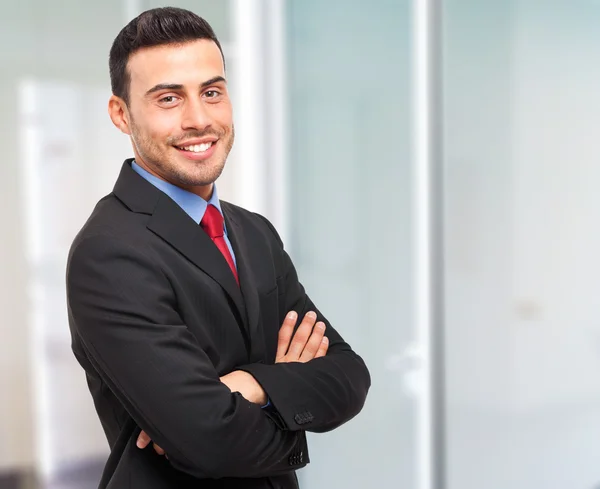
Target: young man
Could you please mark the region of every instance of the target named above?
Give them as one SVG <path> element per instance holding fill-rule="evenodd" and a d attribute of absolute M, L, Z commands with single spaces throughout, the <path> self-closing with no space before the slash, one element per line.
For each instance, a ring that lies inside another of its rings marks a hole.
<path fill-rule="evenodd" d="M 95 406 L 112 450 L 99 487 L 115 489 L 204 488 L 298 488 L 295 471 L 309 463 L 305 431 L 322 432 L 335 429 L 361 411 L 371 381 L 365 364 L 316 308 L 305 292 L 274 228 L 265 218 L 218 199 L 215 183 L 223 168 L 235 136 L 221 47 L 209 24 L 191 12 L 174 8 L 161 8 L 142 13 L 119 33 L 110 52 L 110 72 L 113 95 L 109 102 L 109 114 L 114 125 L 131 138 L 135 158 L 125 161 L 113 192 L 101 200 L 71 246 L 67 274 L 68 307 L 74 354 L 85 370 Z"/>

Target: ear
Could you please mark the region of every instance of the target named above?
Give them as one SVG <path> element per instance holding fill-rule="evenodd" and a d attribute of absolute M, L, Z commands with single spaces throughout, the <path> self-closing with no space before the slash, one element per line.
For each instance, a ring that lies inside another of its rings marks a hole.
<path fill-rule="evenodd" d="M 108 113 L 114 125 L 122 132 L 128 135 L 131 135 L 130 121 L 130 117 L 127 105 L 123 99 L 114 95 L 112 95 L 109 100 L 108 105 Z"/>

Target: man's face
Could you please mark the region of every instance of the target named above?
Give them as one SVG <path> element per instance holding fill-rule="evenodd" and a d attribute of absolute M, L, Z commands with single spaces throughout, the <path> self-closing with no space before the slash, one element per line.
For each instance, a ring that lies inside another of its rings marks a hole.
<path fill-rule="evenodd" d="M 231 103 L 229 98 L 221 53 L 216 44 L 209 40 L 199 40 L 177 45 L 167 45 L 141 49 L 131 56 L 128 63 L 128 70 L 130 75 L 129 108 L 117 100 L 122 109 L 120 114 L 114 114 L 116 106 L 112 96 L 109 108 L 113 122 L 131 137 L 137 164 L 164 180 L 208 198 L 212 191 L 212 184 L 220 175 L 233 144 L 234 134 Z"/>

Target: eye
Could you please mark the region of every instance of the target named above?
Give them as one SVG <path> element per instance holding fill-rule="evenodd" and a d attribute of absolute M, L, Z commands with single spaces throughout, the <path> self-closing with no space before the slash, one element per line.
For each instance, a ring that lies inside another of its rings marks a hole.
<path fill-rule="evenodd" d="M 159 100 L 160 103 L 163 103 L 168 105 L 173 103 L 176 99 L 176 97 L 172 95 L 168 95 L 170 96 L 166 96 L 160 99 Z"/>
<path fill-rule="evenodd" d="M 219 96 L 220 94 L 220 92 L 216 90 L 207 90 L 204 95 L 208 98 L 215 98 Z"/>

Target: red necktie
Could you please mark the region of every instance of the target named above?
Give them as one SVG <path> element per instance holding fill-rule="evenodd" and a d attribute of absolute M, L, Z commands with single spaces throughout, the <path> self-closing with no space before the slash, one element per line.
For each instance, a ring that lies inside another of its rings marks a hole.
<path fill-rule="evenodd" d="M 238 285 L 239 285 L 239 281 L 235 264 L 224 237 L 224 219 L 221 213 L 214 205 L 210 204 L 208 206 L 200 224 L 203 229 L 213 241 L 225 258 L 230 267 Z"/>

